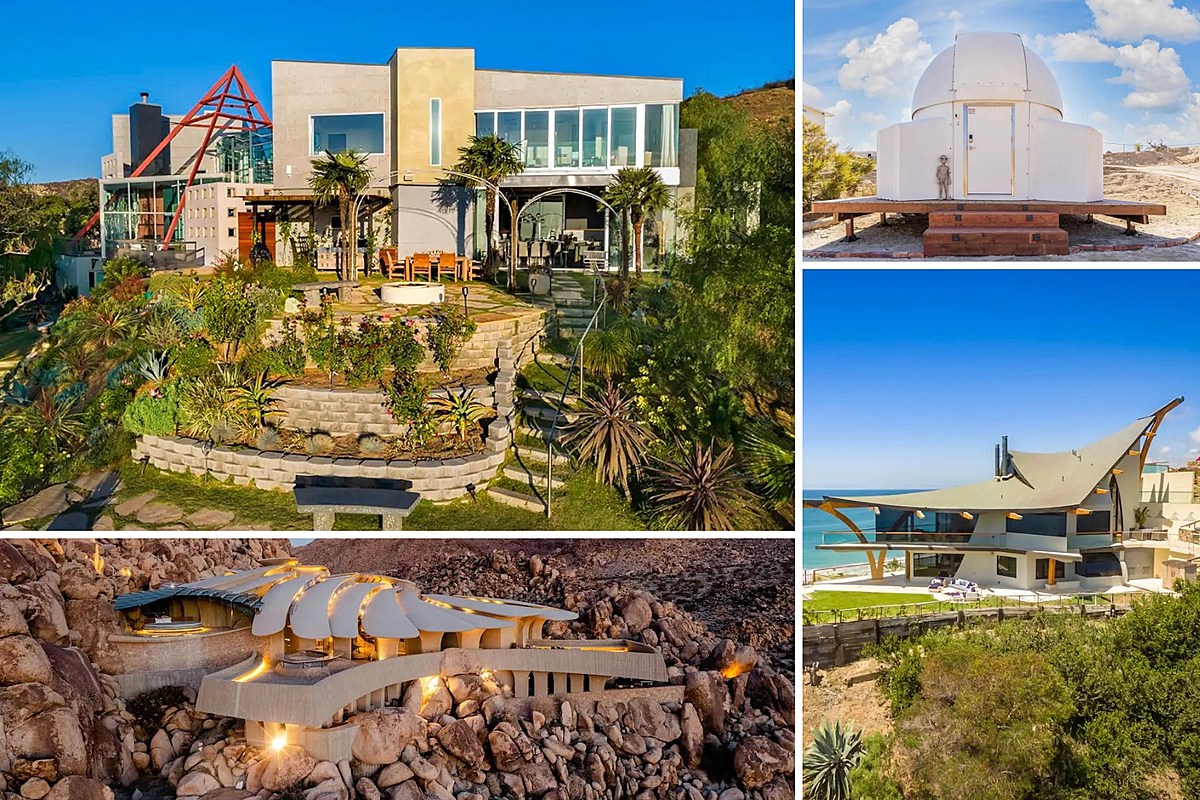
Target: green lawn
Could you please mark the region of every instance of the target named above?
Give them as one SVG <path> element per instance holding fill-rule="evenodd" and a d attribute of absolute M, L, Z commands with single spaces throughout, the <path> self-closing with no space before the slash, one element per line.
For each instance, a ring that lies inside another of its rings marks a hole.
<path fill-rule="evenodd" d="M 567 373 L 567 367 L 545 361 L 536 361 L 528 364 L 522 368 L 518 378 L 518 387 L 559 394 L 563 388 Z M 573 377 L 572 383 L 577 386 L 577 372 Z"/>
<path fill-rule="evenodd" d="M 861 591 L 824 591 L 818 590 L 813 592 L 813 599 L 804 601 L 803 606 L 806 611 L 824 611 L 852 609 L 888 605 L 909 604 L 936 600 L 930 592 L 912 593 L 892 593 Z"/>
<path fill-rule="evenodd" d="M 40 337 L 39 332 L 35 329 L 29 329 L 25 328 L 5 333 L 0 333 L 0 371 L 5 371 L 14 367 L 24 356 L 28 354 Z"/>
<path fill-rule="evenodd" d="M 407 530 L 640 530 L 646 527 L 614 489 L 594 482 L 588 470 L 566 478 L 566 485 L 552 494 L 553 516 L 548 520 L 543 513 L 523 510 L 495 502 L 484 492 L 447 503 L 420 502 L 404 523 Z M 126 462 L 121 468 L 123 486 L 118 499 L 125 500 L 149 491 L 157 491 L 155 501 L 173 504 L 187 513 L 206 507 L 236 513 L 235 526 L 268 526 L 273 530 L 311 530 L 311 516 L 296 514 L 292 493 L 260 490 L 224 483 L 211 478 L 165 472 L 149 466 L 143 471 L 140 463 Z M 337 515 L 335 530 L 380 530 L 380 517 L 364 515 Z M 494 484 L 530 493 L 529 486 L 499 477 Z M 118 526 L 137 524 L 134 518 L 118 518 Z M 103 513 L 114 513 L 109 505 Z"/>

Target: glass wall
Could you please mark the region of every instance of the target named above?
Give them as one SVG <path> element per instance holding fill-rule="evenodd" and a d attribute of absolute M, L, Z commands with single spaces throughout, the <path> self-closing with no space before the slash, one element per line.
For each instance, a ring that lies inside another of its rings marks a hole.
<path fill-rule="evenodd" d="M 582 167 L 603 167 L 607 165 L 608 117 L 608 109 L 585 109 L 582 113 Z"/>
<path fill-rule="evenodd" d="M 1076 532 L 1080 534 L 1101 533 L 1107 533 L 1111 531 L 1111 512 L 1107 511 L 1094 511 L 1094 513 L 1076 516 Z"/>
<path fill-rule="evenodd" d="M 476 114 L 476 136 L 481 137 L 489 136 L 495 134 L 495 112 L 482 112 Z"/>
<path fill-rule="evenodd" d="M 1046 536 L 1066 536 L 1066 513 L 1026 513 L 1019 519 L 1006 518 L 1006 532 Z"/>
<path fill-rule="evenodd" d="M 635 166 L 636 162 L 636 125 L 637 109 L 633 107 L 611 108 L 611 121 L 610 128 L 612 143 L 611 148 L 610 165 L 617 168 Z"/>
<path fill-rule="evenodd" d="M 1081 561 L 1074 563 L 1074 571 L 1077 576 L 1084 577 L 1107 577 L 1118 576 L 1122 574 L 1120 561 L 1113 552 L 1083 552 Z"/>
<path fill-rule="evenodd" d="M 496 135 L 510 143 L 518 144 L 522 141 L 521 128 L 522 111 L 514 111 L 512 112 L 498 112 L 497 119 Z"/>
<path fill-rule="evenodd" d="M 1017 578 L 1017 561 L 1016 557 L 1010 556 L 1002 556 L 998 555 L 996 558 L 996 572 L 997 576 Z"/>
<path fill-rule="evenodd" d="M 964 559 L 964 555 L 940 554 L 918 554 L 914 553 L 912 557 L 912 573 L 914 577 L 952 577 L 957 571 Z"/>
<path fill-rule="evenodd" d="M 580 111 L 576 109 L 554 111 L 555 167 L 563 168 L 580 167 Z"/>
<path fill-rule="evenodd" d="M 1036 559 L 1035 570 L 1035 580 L 1048 580 L 1049 572 L 1049 558 L 1040 558 Z M 1060 560 L 1056 560 L 1055 565 L 1055 580 L 1062 579 L 1065 577 L 1065 563 Z"/>
<path fill-rule="evenodd" d="M 550 122 L 548 111 L 526 111 L 524 115 L 525 145 L 525 163 L 528 168 L 544 168 L 550 166 L 549 155 L 549 144 Z"/>
<path fill-rule="evenodd" d="M 648 104 L 645 108 L 644 136 L 645 140 L 645 165 L 656 167 L 678 167 L 678 130 L 679 108 L 678 104 Z"/>
<path fill-rule="evenodd" d="M 318 115 L 310 117 L 312 135 L 312 156 L 327 151 L 335 153 L 345 150 L 353 150 L 370 154 L 382 154 L 384 150 L 384 116 L 382 113 L 352 114 Z"/>

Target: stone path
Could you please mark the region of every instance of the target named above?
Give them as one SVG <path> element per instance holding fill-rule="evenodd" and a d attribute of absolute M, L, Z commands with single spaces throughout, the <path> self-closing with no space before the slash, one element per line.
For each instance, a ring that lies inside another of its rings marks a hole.
<path fill-rule="evenodd" d="M 139 509 L 136 515 L 136 520 L 140 523 L 158 525 L 178 522 L 183 518 L 184 512 L 176 506 L 168 503 L 150 502 Z"/>
<path fill-rule="evenodd" d="M 234 513 L 207 508 L 202 508 L 184 517 L 183 521 L 190 526 L 197 528 L 224 529 L 236 518 Z"/>
<path fill-rule="evenodd" d="M 67 510 L 73 502 L 79 501 L 83 497 L 72 490 L 65 484 L 57 484 L 46 488 L 24 501 L 8 508 L 3 511 L 2 521 L 5 526 L 28 521 L 57 515 Z"/>
<path fill-rule="evenodd" d="M 114 508 L 115 513 L 119 516 L 126 517 L 132 516 L 138 512 L 141 508 L 157 497 L 157 492 L 153 491 L 149 491 L 121 503 Z"/>

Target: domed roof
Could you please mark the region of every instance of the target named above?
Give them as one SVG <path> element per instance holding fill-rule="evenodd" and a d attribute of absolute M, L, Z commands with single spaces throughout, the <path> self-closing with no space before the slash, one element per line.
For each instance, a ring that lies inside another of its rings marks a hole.
<path fill-rule="evenodd" d="M 1048 106 L 1062 113 L 1062 97 L 1056 80 L 1043 60 L 1025 45 L 1018 34 L 993 32 L 958 33 L 954 45 L 939 53 L 930 63 L 917 83 L 912 102 L 913 113 L 930 106 L 956 101 L 985 101 L 989 100 L 1026 101 Z"/>

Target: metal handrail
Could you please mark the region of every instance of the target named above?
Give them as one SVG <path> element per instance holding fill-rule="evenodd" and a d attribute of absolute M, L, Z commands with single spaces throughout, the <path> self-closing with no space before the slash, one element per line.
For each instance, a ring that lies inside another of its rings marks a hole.
<path fill-rule="evenodd" d="M 553 451 L 554 434 L 558 427 L 558 420 L 562 417 L 566 394 L 568 393 L 572 373 L 581 356 L 584 340 L 594 327 L 599 316 L 604 309 L 607 301 L 607 292 L 601 298 L 600 303 L 597 308 L 580 338 L 564 379 L 564 383 L 551 425 L 550 430 L 546 433 L 547 459 L 546 518 L 550 518 L 551 513 L 553 458 Z"/>

